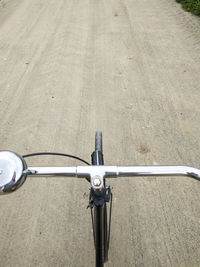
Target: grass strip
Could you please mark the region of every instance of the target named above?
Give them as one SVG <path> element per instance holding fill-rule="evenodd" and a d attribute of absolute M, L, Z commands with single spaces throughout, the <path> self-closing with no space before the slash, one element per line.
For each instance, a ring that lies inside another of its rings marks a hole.
<path fill-rule="evenodd" d="M 200 16 L 200 0 L 175 0 L 180 3 L 181 3 L 183 8 L 187 11 L 192 13 L 198 16 Z"/>

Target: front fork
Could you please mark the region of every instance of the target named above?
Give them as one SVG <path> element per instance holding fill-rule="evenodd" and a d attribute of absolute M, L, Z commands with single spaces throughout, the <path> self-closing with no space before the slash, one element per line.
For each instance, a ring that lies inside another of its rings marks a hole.
<path fill-rule="evenodd" d="M 97 150 L 96 150 L 92 153 L 91 157 L 92 165 L 104 165 L 103 153 L 101 151 Z"/>

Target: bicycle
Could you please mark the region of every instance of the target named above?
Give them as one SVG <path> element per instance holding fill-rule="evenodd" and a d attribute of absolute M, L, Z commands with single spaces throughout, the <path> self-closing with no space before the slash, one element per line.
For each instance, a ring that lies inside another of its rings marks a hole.
<path fill-rule="evenodd" d="M 113 178 L 125 176 L 125 177 L 129 176 L 133 177 L 138 176 L 150 176 L 185 175 L 200 180 L 200 170 L 192 167 L 184 166 L 105 166 L 103 157 L 102 132 L 96 132 L 95 141 L 95 149 L 91 156 L 92 166 L 86 161 L 78 157 L 72 155 L 61 153 L 51 153 L 45 152 L 29 154 L 22 156 L 10 151 L 0 151 L 0 194 L 7 194 L 15 191 L 23 185 L 28 175 L 61 175 L 70 177 L 74 176 L 80 178 L 86 178 L 91 185 L 90 189 L 89 202 L 88 207 L 91 211 L 92 226 L 96 261 L 96 267 L 103 267 L 108 258 L 109 245 L 111 228 L 112 200 L 112 189 L 110 186 L 106 186 L 106 178 Z M 81 161 L 88 166 L 64 167 L 28 167 L 24 158 L 41 155 L 53 155 L 70 157 Z M 110 203 L 109 216 L 107 210 L 107 203 Z"/>

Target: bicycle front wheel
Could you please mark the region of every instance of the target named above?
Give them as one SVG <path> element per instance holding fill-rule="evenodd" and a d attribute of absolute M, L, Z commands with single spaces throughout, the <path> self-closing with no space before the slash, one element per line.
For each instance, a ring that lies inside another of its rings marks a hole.
<path fill-rule="evenodd" d="M 96 131 L 95 138 L 95 150 L 97 150 L 101 152 L 103 152 L 102 136 L 102 132 L 100 131 Z"/>

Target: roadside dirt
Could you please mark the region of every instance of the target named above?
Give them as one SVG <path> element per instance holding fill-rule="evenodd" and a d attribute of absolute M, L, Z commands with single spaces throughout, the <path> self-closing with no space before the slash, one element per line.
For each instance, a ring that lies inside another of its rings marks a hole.
<path fill-rule="evenodd" d="M 200 167 L 200 140 L 199 136 L 200 114 L 200 20 L 184 11 L 174 0 L 70 0 L 66 1 L 34 0 L 0 1 L 0 148 L 23 154 L 39 151 L 56 151 L 78 155 L 88 160 L 94 147 L 94 130 L 103 130 L 105 163 L 123 165 L 179 164 Z M 200 182 L 183 177 L 159 178 L 150 178 L 121 179 L 109 181 L 114 188 L 113 213 L 109 261 L 105 266 L 200 266 Z M 88 183 L 82 180 L 59 178 L 29 178 L 21 189 L 14 194 L 0 198 L 0 266 L 94 266 L 94 253 L 90 217 L 90 212 L 86 210 L 88 198 Z M 44 158 L 28 160 L 29 165 L 70 165 L 79 163 L 71 160 Z"/>

